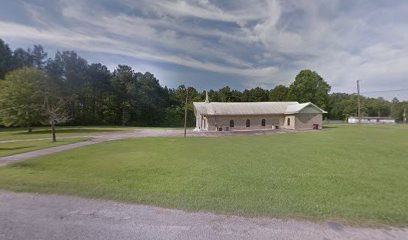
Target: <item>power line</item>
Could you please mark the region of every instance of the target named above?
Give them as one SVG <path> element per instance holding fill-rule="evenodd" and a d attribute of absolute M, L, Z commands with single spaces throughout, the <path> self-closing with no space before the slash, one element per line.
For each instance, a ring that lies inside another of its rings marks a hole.
<path fill-rule="evenodd" d="M 397 92 L 404 91 L 408 91 L 408 89 L 395 89 L 393 90 L 383 90 L 371 91 L 361 92 L 361 94 L 374 93 L 390 92 Z"/>

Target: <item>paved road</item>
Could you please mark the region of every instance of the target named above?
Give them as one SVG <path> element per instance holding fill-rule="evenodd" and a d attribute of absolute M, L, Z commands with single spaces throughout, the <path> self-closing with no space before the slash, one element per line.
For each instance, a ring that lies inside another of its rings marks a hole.
<path fill-rule="evenodd" d="M 120 138 L 133 137 L 131 138 L 146 137 L 167 137 L 171 136 L 180 137 L 184 136 L 184 130 L 180 129 L 173 129 L 169 130 L 163 129 L 145 129 L 141 130 L 124 131 L 97 135 L 93 134 L 89 135 L 66 136 L 58 137 L 58 139 L 88 138 L 97 138 L 95 139 L 104 138 L 114 138 L 112 137 Z M 191 130 L 187 130 L 187 137 L 214 136 L 218 136 L 241 135 L 241 136 L 248 135 L 264 135 L 282 133 L 288 132 L 284 130 L 244 130 L 237 131 L 209 132 L 195 132 Z M 0 140 L 0 143 L 28 142 L 35 141 L 52 140 L 48 137 L 46 138 L 38 138 L 22 139 L 4 140 Z M 289 132 L 296 132 L 294 131 L 289 129 Z"/>
<path fill-rule="evenodd" d="M 78 136 L 70 136 L 64 138 L 78 138 L 82 137 L 91 138 L 90 140 L 60 146 L 37 150 L 25 153 L 18 154 L 4 157 L 0 157 L 0 167 L 16 162 L 25 160 L 30 158 L 42 156 L 74 149 L 85 146 L 108 141 L 131 138 L 152 137 L 180 137 L 184 136 L 184 130 L 177 129 L 173 130 L 151 129 L 144 129 L 142 130 L 138 130 L 118 132 L 100 135 Z M 239 135 L 257 135 L 274 134 L 285 133 L 284 131 L 268 130 L 249 131 L 229 132 L 194 132 L 188 129 L 187 134 L 190 137 L 209 137 L 216 136 Z M 2 140 L 0 143 L 13 142 L 23 142 L 29 140 Z M 45 140 L 48 138 L 41 138 L 32 140 L 29 141 L 40 140 Z"/>
<path fill-rule="evenodd" d="M 22 161 L 27 159 L 37 157 L 51 154 L 74 149 L 85 146 L 92 145 L 97 143 L 115 140 L 130 138 L 146 137 L 171 136 L 182 136 L 183 132 L 180 130 L 136 130 L 134 131 L 118 132 L 100 135 L 80 136 L 70 136 L 64 138 L 76 138 L 83 137 L 92 138 L 89 140 L 60 146 L 37 150 L 25 153 L 18 154 L 4 157 L 0 157 L 0 167 L 10 164 L 14 162 Z M 26 141 L 28 140 L 12 140 L 12 142 Z M 5 139 L 4 143 L 11 142 Z M 46 139 L 34 139 L 37 140 L 47 140 Z"/>
<path fill-rule="evenodd" d="M 243 239 L 297 239 L 310 240 L 320 239 L 324 240 L 355 239 L 363 240 L 390 239 L 396 239 L 401 240 L 408 239 L 408 229 L 377 229 L 348 227 L 334 222 L 320 224 L 294 220 L 281 220 L 269 218 L 246 218 L 234 216 L 217 215 L 209 213 L 189 213 L 178 210 L 173 210 L 147 206 L 126 204 L 107 201 L 86 199 L 75 197 L 21 193 L 15 193 L 0 191 L 0 239 L 7 240 L 45 239 L 50 240 L 79 239 L 83 240 L 92 239 L 113 239 L 117 240 L 128 239 L 158 240 L 162 239 L 171 240 L 203 239 L 207 240 L 226 239 L 236 240 Z"/>

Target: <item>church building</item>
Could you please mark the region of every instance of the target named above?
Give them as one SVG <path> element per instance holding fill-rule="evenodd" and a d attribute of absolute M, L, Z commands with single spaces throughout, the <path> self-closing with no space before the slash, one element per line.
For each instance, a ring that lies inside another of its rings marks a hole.
<path fill-rule="evenodd" d="M 225 131 L 248 130 L 259 130 L 282 129 L 300 130 L 321 129 L 322 125 L 323 114 L 328 113 L 312 103 L 284 102 L 208 102 L 208 97 L 205 102 L 193 102 L 196 125 L 195 131 Z"/>

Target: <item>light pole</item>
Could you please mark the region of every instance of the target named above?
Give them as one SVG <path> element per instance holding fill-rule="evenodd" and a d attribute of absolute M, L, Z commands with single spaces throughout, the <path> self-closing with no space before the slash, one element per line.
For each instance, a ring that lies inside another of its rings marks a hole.
<path fill-rule="evenodd" d="M 187 112 L 188 96 L 188 87 L 186 87 L 186 94 L 185 105 L 185 109 L 184 124 L 184 138 L 186 138 L 186 134 L 187 120 Z"/>
<path fill-rule="evenodd" d="M 357 93 L 358 109 L 358 123 L 361 124 L 361 110 L 360 95 L 360 83 L 359 85 L 360 80 L 357 80 Z"/>

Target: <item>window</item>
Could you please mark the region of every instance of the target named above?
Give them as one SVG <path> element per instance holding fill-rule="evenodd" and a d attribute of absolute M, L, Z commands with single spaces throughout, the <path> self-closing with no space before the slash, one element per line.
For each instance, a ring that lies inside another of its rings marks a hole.
<path fill-rule="evenodd" d="M 290 126 L 290 118 L 288 118 L 287 121 L 287 125 Z"/>
<path fill-rule="evenodd" d="M 250 120 L 248 118 L 246 121 L 246 127 L 249 128 L 250 126 Z"/>
<path fill-rule="evenodd" d="M 264 119 L 261 120 L 261 124 L 264 128 L 266 125 L 266 120 Z"/>
<path fill-rule="evenodd" d="M 234 127 L 234 120 L 230 120 L 230 125 L 229 123 L 230 127 Z"/>

